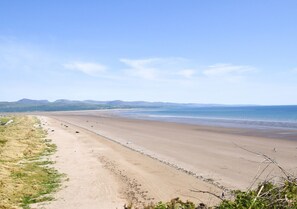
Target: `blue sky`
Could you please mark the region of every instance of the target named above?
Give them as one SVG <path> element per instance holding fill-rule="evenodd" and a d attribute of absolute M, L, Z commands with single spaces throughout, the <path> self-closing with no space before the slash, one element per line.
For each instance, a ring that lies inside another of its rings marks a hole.
<path fill-rule="evenodd" d="M 61 98 L 82 100 L 86 99 L 103 100 L 134 100 L 234 104 L 297 104 L 297 0 L 291 0 L 164 0 L 87 0 L 83 1 L 51 0 L 39 1 L 35 0 L 0 0 L 0 74 L 1 78 L 0 101 L 13 101 L 24 98 L 57 100 Z"/>

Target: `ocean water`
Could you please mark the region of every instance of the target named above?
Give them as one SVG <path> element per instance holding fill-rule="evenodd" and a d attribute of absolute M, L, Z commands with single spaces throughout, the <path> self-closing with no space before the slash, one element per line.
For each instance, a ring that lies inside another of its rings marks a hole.
<path fill-rule="evenodd" d="M 252 128 L 270 128 L 293 129 L 297 129 L 297 106 L 290 106 L 222 106 L 200 107 L 175 107 L 140 109 L 135 109 L 121 112 L 120 114 L 123 116 L 143 119 L 176 122 L 195 124 L 220 126 Z"/>

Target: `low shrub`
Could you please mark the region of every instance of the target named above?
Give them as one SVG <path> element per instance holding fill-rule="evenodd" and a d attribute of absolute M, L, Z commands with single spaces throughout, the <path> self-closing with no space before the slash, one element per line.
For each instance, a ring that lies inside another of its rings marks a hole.
<path fill-rule="evenodd" d="M 232 200 L 223 200 L 219 205 L 212 207 L 207 207 L 205 204 L 201 203 L 198 205 L 188 201 L 184 202 L 178 198 L 173 199 L 169 202 L 161 202 L 154 204 L 147 205 L 142 209 L 297 209 L 297 179 L 288 177 L 280 183 L 274 183 L 267 181 L 260 183 L 257 188 L 247 191 L 241 191 L 239 190 L 233 191 L 233 196 Z M 133 209 L 133 205 L 128 207 L 125 207 L 125 209 Z"/>

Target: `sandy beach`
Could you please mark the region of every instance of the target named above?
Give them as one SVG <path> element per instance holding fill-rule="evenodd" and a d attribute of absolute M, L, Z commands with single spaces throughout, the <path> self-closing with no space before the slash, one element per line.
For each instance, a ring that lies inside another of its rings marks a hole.
<path fill-rule="evenodd" d="M 187 174 L 183 172 L 140 153 L 134 151 L 86 129 L 61 120 L 43 116 L 38 118 L 40 118 L 44 127 L 49 133 L 48 138 L 52 139 L 59 149 L 52 159 L 57 163 L 54 166 L 62 173 L 67 174 L 68 180 L 64 182 L 63 187 L 55 196 L 56 200 L 47 204 L 38 205 L 37 208 L 44 207 L 49 209 L 60 208 L 98 208 L 98 204 L 102 208 L 123 208 L 124 205 L 132 202 L 134 206 L 140 207 L 151 202 L 166 201 L 176 197 L 180 197 L 184 200 L 191 200 L 197 203 L 203 202 L 212 205 L 220 201 L 214 196 L 207 194 L 194 192 L 190 190 L 210 191 L 220 196 L 222 190 L 211 184 Z"/>
<path fill-rule="evenodd" d="M 134 202 L 136 205 L 179 197 L 191 200 L 197 203 L 202 202 L 211 205 L 220 201 L 211 195 L 191 191 L 198 190 L 209 191 L 219 195 L 225 190 L 232 189 L 247 189 L 252 183 L 254 178 L 267 164 L 263 156 L 251 152 L 261 153 L 267 155 L 289 172 L 296 174 L 297 160 L 297 140 L 280 139 L 255 131 L 250 133 L 246 130 L 212 127 L 164 122 L 140 120 L 116 117 L 101 111 L 78 111 L 76 112 L 60 112 L 40 114 L 45 128 L 51 130 L 49 136 L 58 147 L 58 151 L 56 155 L 57 168 L 69 176 L 69 182 L 64 183 L 68 186 L 57 193 L 57 200 L 48 206 L 48 208 L 62 208 L 67 205 L 72 208 L 97 208 L 96 204 L 103 205 L 99 208 L 120 208 L 129 201 Z M 275 165 L 270 165 L 258 180 L 262 180 L 281 175 L 280 171 Z M 288 134 L 295 135 L 294 130 Z M 80 207 L 77 206 L 79 200 Z"/>

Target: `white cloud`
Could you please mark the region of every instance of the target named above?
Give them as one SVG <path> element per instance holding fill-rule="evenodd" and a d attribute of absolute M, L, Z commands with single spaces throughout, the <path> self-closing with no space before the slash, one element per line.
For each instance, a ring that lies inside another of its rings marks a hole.
<path fill-rule="evenodd" d="M 192 69 L 185 69 L 180 71 L 176 74 L 180 75 L 185 78 L 189 79 L 193 77 L 195 75 L 196 71 Z"/>
<path fill-rule="evenodd" d="M 174 80 L 182 78 L 188 78 L 193 77 L 194 71 L 189 69 L 181 70 L 186 66 L 188 65 L 188 60 L 183 58 L 177 57 L 172 57 L 170 58 L 159 58 L 137 59 L 120 59 L 121 62 L 128 66 L 128 69 L 125 71 L 127 75 L 144 79 L 148 80 L 152 80 L 167 81 Z M 177 75 L 182 76 L 177 78 Z"/>
<path fill-rule="evenodd" d="M 242 65 L 224 64 L 219 64 L 211 65 L 203 69 L 199 70 L 192 67 L 198 64 L 193 63 L 189 60 L 181 58 L 150 58 L 148 59 L 120 59 L 121 62 L 128 66 L 128 69 L 125 71 L 126 75 L 139 78 L 148 80 L 169 81 L 178 81 L 198 79 L 202 79 L 201 73 L 206 77 L 211 77 L 222 78 L 227 81 L 237 82 L 244 78 L 247 73 L 255 71 L 254 67 Z"/>
<path fill-rule="evenodd" d="M 120 59 L 120 61 L 128 66 L 129 66 L 129 68 L 126 72 L 130 75 L 133 76 L 138 77 L 149 80 L 154 80 L 158 78 L 159 76 L 160 71 L 159 70 L 157 67 L 151 66 L 159 62 L 162 59 L 156 58 L 151 58 L 149 59 L 134 59 L 136 60 L 128 59 Z"/>
<path fill-rule="evenodd" d="M 250 72 L 256 70 L 252 67 L 248 66 L 235 65 L 229 64 L 216 64 L 211 66 L 210 66 L 203 70 L 203 74 L 207 76 L 238 76 L 248 72 Z"/>
<path fill-rule="evenodd" d="M 101 74 L 105 72 L 106 72 L 107 67 L 103 65 L 98 63 L 86 62 L 71 62 L 73 63 L 69 63 L 62 65 L 66 68 L 72 70 L 79 71 L 92 76 L 96 76 Z"/>
<path fill-rule="evenodd" d="M 145 66 L 155 63 L 161 60 L 160 58 L 150 58 L 148 59 L 120 59 L 120 61 L 127 65 L 137 69 L 141 69 L 146 67 Z"/>

